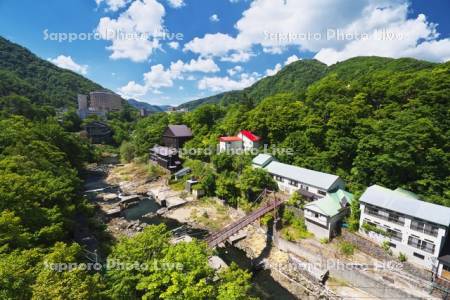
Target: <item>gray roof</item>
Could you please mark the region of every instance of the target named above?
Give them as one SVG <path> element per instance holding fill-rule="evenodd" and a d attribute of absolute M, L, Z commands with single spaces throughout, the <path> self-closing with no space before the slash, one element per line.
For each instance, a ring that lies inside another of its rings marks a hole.
<path fill-rule="evenodd" d="M 312 170 L 295 166 L 282 163 L 275 161 L 271 161 L 265 168 L 269 173 L 286 178 L 300 182 L 308 185 L 317 187 L 328 191 L 339 178 L 339 176 L 334 175 Z"/>
<path fill-rule="evenodd" d="M 164 146 L 155 145 L 151 150 L 152 151 L 157 154 L 164 156 L 174 155 L 177 154 L 177 149 Z"/>
<path fill-rule="evenodd" d="M 369 186 L 361 196 L 360 201 L 366 203 L 414 217 L 448 227 L 450 223 L 450 208 L 419 200 L 409 194 L 396 190 L 396 191 L 376 185 Z"/>
<path fill-rule="evenodd" d="M 179 137 L 190 137 L 192 136 L 192 132 L 190 128 L 189 128 L 185 125 L 168 125 L 169 128 L 174 135 L 174 136 Z"/>
<path fill-rule="evenodd" d="M 271 156 L 272 155 L 262 153 L 264 154 L 258 154 L 254 159 L 253 157 L 252 164 L 253 164 L 264 167 L 265 166 L 271 161 L 275 159 Z"/>
<path fill-rule="evenodd" d="M 191 172 L 191 170 L 188 166 L 187 168 L 183 168 L 172 175 L 177 176 L 183 176 Z"/>

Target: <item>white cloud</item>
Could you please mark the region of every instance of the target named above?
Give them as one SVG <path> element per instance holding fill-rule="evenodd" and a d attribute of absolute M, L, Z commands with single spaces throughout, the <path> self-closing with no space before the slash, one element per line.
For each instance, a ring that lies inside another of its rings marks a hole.
<path fill-rule="evenodd" d="M 148 89 L 144 86 L 139 84 L 134 81 L 129 81 L 128 84 L 120 88 L 119 88 L 118 92 L 122 95 L 127 98 L 133 98 L 144 95 L 147 93 Z"/>
<path fill-rule="evenodd" d="M 55 58 L 49 58 L 48 60 L 54 64 L 61 68 L 67 69 L 84 75 L 87 74 L 88 65 L 82 65 L 78 64 L 69 56 L 60 55 Z"/>
<path fill-rule="evenodd" d="M 198 82 L 198 88 L 201 90 L 209 90 L 213 92 L 220 92 L 232 90 L 240 90 L 247 87 L 251 85 L 260 78 L 245 73 L 241 75 L 240 80 L 234 80 L 227 76 L 223 77 L 205 77 Z"/>
<path fill-rule="evenodd" d="M 391 57 L 397 58 L 402 57 L 412 57 L 434 61 L 446 61 L 450 59 L 450 39 L 438 39 L 438 35 L 435 24 L 428 22 L 425 16 L 421 14 L 416 19 L 406 19 L 407 15 L 407 8 L 406 6 L 401 10 L 390 11 L 391 9 L 369 11 L 366 17 L 366 21 L 393 18 L 393 13 L 397 12 L 396 21 L 386 24 L 385 28 L 382 32 L 376 28 L 372 28 L 367 37 L 351 41 L 341 48 L 325 48 L 320 50 L 314 57 L 328 64 L 332 64 L 355 56 L 372 55 Z"/>
<path fill-rule="evenodd" d="M 171 7 L 176 8 L 180 8 L 184 6 L 185 6 L 184 0 L 167 0 Z"/>
<path fill-rule="evenodd" d="M 170 48 L 174 49 L 178 49 L 179 47 L 179 43 L 175 41 L 171 41 L 173 42 L 170 42 L 167 44 L 171 47 Z"/>
<path fill-rule="evenodd" d="M 220 19 L 217 14 L 214 14 L 210 16 L 209 20 L 212 22 L 219 22 L 220 20 Z"/>
<path fill-rule="evenodd" d="M 200 57 L 196 60 L 192 59 L 189 63 L 185 63 L 180 60 L 176 62 L 172 62 L 170 66 L 170 70 L 177 76 L 182 73 L 187 72 L 201 72 L 205 73 L 216 72 L 220 71 L 220 69 L 214 61 L 210 58 L 205 59 Z"/>
<path fill-rule="evenodd" d="M 274 69 L 267 69 L 266 71 L 266 75 L 268 76 L 272 76 L 278 73 L 282 68 L 281 64 L 279 63 L 275 65 Z"/>
<path fill-rule="evenodd" d="M 256 45 L 260 45 L 265 53 L 280 54 L 290 47 L 296 47 L 301 51 L 317 52 L 316 58 L 329 64 L 358 55 L 374 55 L 394 57 L 408 56 L 435 61 L 446 61 L 450 55 L 449 38 L 440 39 L 436 29 L 436 25 L 428 21 L 424 15 L 413 18 L 409 18 L 410 0 L 360 0 L 356 1 L 340 0 L 298 0 L 294 1 L 254 0 L 235 25 L 238 32 L 235 36 L 221 33 L 207 34 L 203 38 L 196 37 L 185 45 L 184 50 L 193 52 L 205 56 L 215 56 L 225 60 L 238 61 L 238 57 L 231 57 L 232 53 L 241 53 L 247 60 L 251 58 L 252 48 Z M 382 30 L 391 34 L 397 34 L 397 38 L 393 39 L 380 36 Z M 360 36 L 367 36 L 367 40 L 361 40 Z"/>
<path fill-rule="evenodd" d="M 153 65 L 149 72 L 143 74 L 143 84 L 139 84 L 134 81 L 131 81 L 126 85 L 118 89 L 118 92 L 126 98 L 146 95 L 149 92 L 160 93 L 159 88 L 173 87 L 175 79 L 182 79 L 184 73 L 202 72 L 203 73 L 212 73 L 220 71 L 220 69 L 214 61 L 210 58 L 202 58 L 200 57 L 196 60 L 192 58 L 187 64 L 180 60 L 171 63 L 169 68 L 166 69 L 162 64 Z"/>
<path fill-rule="evenodd" d="M 243 71 L 243 68 L 239 65 L 237 65 L 232 68 L 228 69 L 227 72 L 230 76 L 234 76 L 234 75 L 239 73 Z"/>
<path fill-rule="evenodd" d="M 297 54 L 296 56 L 295 54 L 287 58 L 285 62 L 284 63 L 285 66 L 296 61 L 301 60 L 301 58 L 297 57 Z"/>
<path fill-rule="evenodd" d="M 184 51 L 191 51 L 195 53 L 198 53 L 204 56 L 221 56 L 226 54 L 230 51 L 237 51 L 247 49 L 250 45 L 250 44 L 232 37 L 227 34 L 219 33 L 214 34 L 207 34 L 202 38 L 195 38 L 184 46 Z"/>
<path fill-rule="evenodd" d="M 98 7 L 102 2 L 105 2 L 108 7 L 107 10 L 110 11 L 115 12 L 124 7 L 132 0 L 95 0 L 95 1 Z"/>
<path fill-rule="evenodd" d="M 128 8 L 115 19 L 107 17 L 101 18 L 96 30 L 101 35 L 103 39 L 113 42 L 107 49 L 112 51 L 110 58 L 115 59 L 130 59 L 136 62 L 145 61 L 152 54 L 153 50 L 160 47 L 158 38 L 163 32 L 163 17 L 165 13 L 164 7 L 155 0 L 135 0 Z"/>
<path fill-rule="evenodd" d="M 236 63 L 237 62 L 245 62 L 249 61 L 251 57 L 255 56 L 256 55 L 250 52 L 240 51 L 241 52 L 231 53 L 231 54 L 227 56 L 223 56 L 221 59 L 221 61 L 232 62 Z"/>
<path fill-rule="evenodd" d="M 179 90 L 184 90 L 184 87 L 183 86 L 179 86 Z"/>

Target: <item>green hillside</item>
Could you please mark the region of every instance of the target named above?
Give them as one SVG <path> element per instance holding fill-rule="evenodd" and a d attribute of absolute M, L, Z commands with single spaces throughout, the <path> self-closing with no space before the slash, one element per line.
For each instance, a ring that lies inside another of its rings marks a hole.
<path fill-rule="evenodd" d="M 280 161 L 342 176 L 348 184 L 351 191 L 358 193 L 374 183 L 393 189 L 401 187 L 419 194 L 423 199 L 445 205 L 450 205 L 450 62 L 438 64 L 409 58 L 395 59 L 376 57 L 356 57 L 328 67 L 319 75 L 321 64 L 312 62 L 315 71 L 307 78 L 322 77 L 307 86 L 300 75 L 305 73 L 304 60 L 289 66 L 273 77 L 266 78 L 244 91 L 223 94 L 209 99 L 206 103 L 186 114 L 178 122 L 184 122 L 193 129 L 194 138 L 185 145 L 190 148 L 216 147 L 220 135 L 234 134 L 241 129 L 251 130 L 262 137 L 265 143 L 273 147 L 293 150 L 293 155 L 281 154 L 275 155 Z M 149 128 L 147 124 L 136 131 L 136 147 L 140 146 Z M 192 156 L 204 160 L 209 157 Z M 303 69 L 295 75 L 298 67 Z"/>
<path fill-rule="evenodd" d="M 324 76 L 327 69 L 326 65 L 316 60 L 302 60 L 290 64 L 284 68 L 274 76 L 269 76 L 262 79 L 251 86 L 241 91 L 232 91 L 184 103 L 180 107 L 191 109 L 195 108 L 202 104 L 209 103 L 217 103 L 228 104 L 240 102 L 248 102 L 257 103 L 266 97 L 279 93 L 288 91 L 296 96 L 300 96 L 304 95 L 308 86 Z"/>
<path fill-rule="evenodd" d="M 194 109 L 200 105 L 208 103 L 216 103 L 227 104 L 243 102 L 252 103 L 257 103 L 266 97 L 281 93 L 289 93 L 296 97 L 304 97 L 307 89 L 311 84 L 328 75 L 334 74 L 341 79 L 349 80 L 353 78 L 358 78 L 360 82 L 366 79 L 362 77 L 371 76 L 375 72 L 381 72 L 389 70 L 399 72 L 414 72 L 434 66 L 436 64 L 429 62 L 416 60 L 410 58 L 394 59 L 379 57 L 356 57 L 336 64 L 329 67 L 319 61 L 313 60 L 303 60 L 292 63 L 287 66 L 275 75 L 266 77 L 262 79 L 246 89 L 239 91 L 231 91 L 200 99 L 184 103 L 179 107 L 185 107 L 190 109 Z"/>
<path fill-rule="evenodd" d="M 75 106 L 76 102 L 76 97 L 78 93 L 87 93 L 94 90 L 104 89 L 103 87 L 72 71 L 60 68 L 49 62 L 40 58 L 25 48 L 0 37 L 0 97 L 15 94 L 27 97 L 34 103 L 45 104 L 56 107 Z"/>

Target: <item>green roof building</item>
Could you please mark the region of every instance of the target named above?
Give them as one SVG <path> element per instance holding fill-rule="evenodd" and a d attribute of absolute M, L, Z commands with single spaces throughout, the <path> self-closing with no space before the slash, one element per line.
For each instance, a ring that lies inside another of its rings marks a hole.
<path fill-rule="evenodd" d="M 341 224 L 343 219 L 350 213 L 350 205 L 354 198 L 353 194 L 339 188 L 337 191 L 329 193 L 324 197 L 315 201 L 309 203 L 305 205 L 304 212 L 305 221 L 308 231 L 312 232 L 317 237 L 330 239 L 340 233 Z"/>

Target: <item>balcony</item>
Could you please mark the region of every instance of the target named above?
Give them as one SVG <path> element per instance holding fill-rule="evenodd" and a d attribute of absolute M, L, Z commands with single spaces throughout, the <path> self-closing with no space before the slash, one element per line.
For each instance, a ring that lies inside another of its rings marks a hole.
<path fill-rule="evenodd" d="M 400 232 L 395 231 L 390 229 L 386 229 L 387 232 L 389 237 L 390 238 L 394 240 L 399 241 L 401 242 L 402 240 L 402 233 Z"/>
<path fill-rule="evenodd" d="M 405 218 L 404 217 L 396 216 L 392 216 L 392 215 L 388 213 L 382 214 L 379 213 L 381 212 L 377 209 L 370 208 L 366 207 L 365 209 L 365 213 L 372 216 L 400 225 L 404 226 L 405 222 Z"/>
<path fill-rule="evenodd" d="M 413 237 L 409 237 L 408 241 L 408 245 L 426 252 L 433 254 L 435 249 L 435 245 L 431 243 L 428 243 L 419 239 Z"/>
<path fill-rule="evenodd" d="M 424 233 L 431 236 L 436 237 L 438 236 L 438 229 L 436 228 L 429 228 L 412 223 L 411 224 L 410 229 L 411 229 L 418 232 Z"/>

